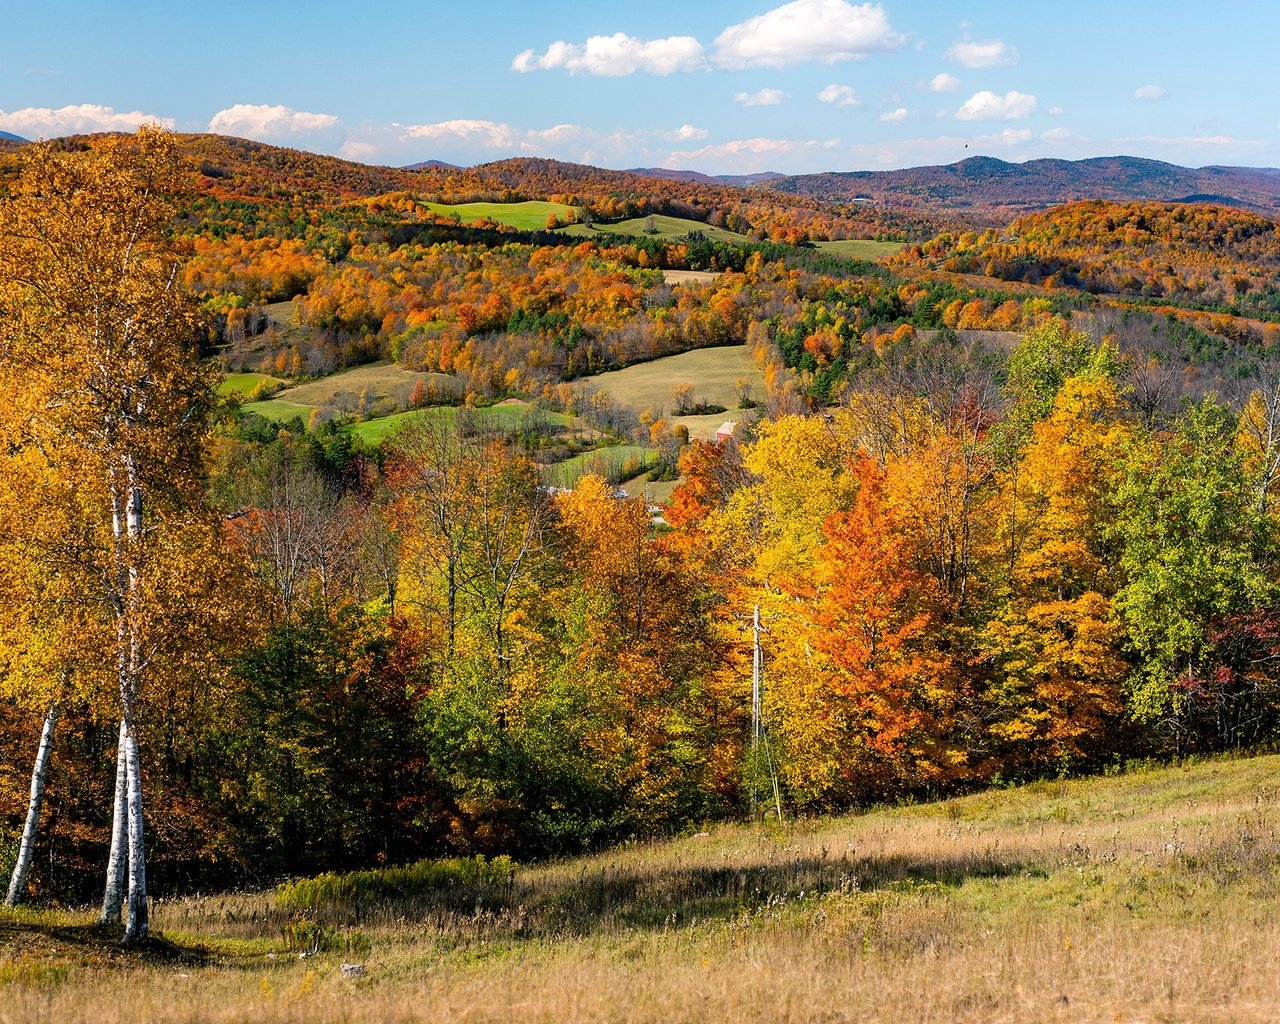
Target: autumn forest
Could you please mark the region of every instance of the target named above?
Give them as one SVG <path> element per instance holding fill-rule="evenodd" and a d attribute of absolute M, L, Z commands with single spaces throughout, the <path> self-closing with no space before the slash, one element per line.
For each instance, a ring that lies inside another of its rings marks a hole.
<path fill-rule="evenodd" d="M 756 818 L 782 821 L 1268 747 L 1280 731 L 1280 229 L 1272 215 L 1217 204 L 1088 199 L 1005 218 L 1002 209 L 865 202 L 524 159 L 466 168 L 379 169 L 230 138 L 146 129 L 0 149 L 0 859 L 11 903 L 92 905 L 130 940 L 148 935 L 148 893 L 171 897 L 451 858 L 473 864 L 530 863 Z M 745 359 L 731 396 L 666 366 L 692 352 Z M 647 366 L 661 381 L 662 403 L 629 395 L 620 372 Z M 469 218 L 450 208 L 474 202 L 495 212 Z M 881 259 L 854 246 L 889 242 Z"/>

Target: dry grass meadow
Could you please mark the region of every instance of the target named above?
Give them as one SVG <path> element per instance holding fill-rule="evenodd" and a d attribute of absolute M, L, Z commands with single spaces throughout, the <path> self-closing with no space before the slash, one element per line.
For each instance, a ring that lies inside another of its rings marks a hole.
<path fill-rule="evenodd" d="M 1274 1021 L 1280 1013 L 1280 847 L 1280 757 L 1270 756 L 989 792 L 951 801 L 777 826 L 722 826 L 704 835 L 523 869 L 494 891 L 448 894 L 418 902 L 330 906 L 303 922 L 276 907 L 269 892 L 159 902 L 152 921 L 160 937 L 144 951 L 119 950 L 80 913 L 50 910 L 0 913 L 0 1022 L 120 1022 L 681 1022 Z M 285 940 L 303 928 L 326 935 L 325 950 L 303 959 Z M 342 962 L 361 963 L 363 976 L 344 975 Z"/>

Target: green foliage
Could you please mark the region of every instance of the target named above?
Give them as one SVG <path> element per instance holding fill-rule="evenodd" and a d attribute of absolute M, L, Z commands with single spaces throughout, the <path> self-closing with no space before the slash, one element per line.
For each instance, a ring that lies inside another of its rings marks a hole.
<path fill-rule="evenodd" d="M 275 903 L 278 908 L 309 913 L 383 903 L 434 903 L 438 905 L 461 906 L 473 905 L 478 897 L 502 890 L 512 884 L 517 866 L 509 857 L 501 856 L 490 859 L 478 855 L 474 857 L 419 861 L 408 865 L 344 873 L 330 873 L 281 885 L 276 888 Z M 290 924 L 293 934 L 285 937 L 298 943 L 295 948 L 308 948 L 314 939 L 334 938 L 332 933 L 306 916 Z"/>
<path fill-rule="evenodd" d="M 1268 603 L 1275 596 L 1275 584 L 1264 560 L 1273 546 L 1272 526 L 1257 510 L 1240 457 L 1233 444 L 1235 419 L 1230 410 L 1210 397 L 1186 411 L 1168 438 L 1149 439 L 1131 452 L 1125 478 L 1116 497 L 1116 520 L 1112 538 L 1120 545 L 1119 566 L 1126 582 L 1117 599 L 1139 662 L 1131 683 L 1131 710 L 1137 720 L 1148 723 L 1165 722 L 1179 738 L 1179 716 L 1186 706 L 1176 681 L 1199 670 L 1211 622 Z"/>

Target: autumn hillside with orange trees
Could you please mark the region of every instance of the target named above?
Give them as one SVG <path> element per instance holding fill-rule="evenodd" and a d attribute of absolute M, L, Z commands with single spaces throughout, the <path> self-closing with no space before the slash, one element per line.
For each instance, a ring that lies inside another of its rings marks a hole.
<path fill-rule="evenodd" d="M 0 563 L 0 867 L 13 880 L 11 900 L 102 900 L 104 926 L 116 928 L 128 877 L 130 935 L 146 933 L 146 888 L 167 895 L 455 855 L 545 858 L 698 828 L 770 805 L 785 818 L 1110 769 L 1127 761 L 1250 749 L 1280 740 L 1280 505 L 1280 368 L 1261 338 L 1212 349 L 1214 339 L 1073 290 L 976 287 L 947 269 L 909 274 L 780 243 L 707 243 L 705 239 L 538 241 L 498 230 L 435 239 L 412 194 L 308 209 L 290 199 L 210 199 L 180 138 L 151 129 L 82 146 L 27 147 L 0 207 Z M 255 415 L 215 391 L 231 361 L 301 379 L 381 356 L 398 359 L 377 372 L 450 373 L 470 407 L 519 394 L 523 418 L 436 407 L 406 412 L 377 445 L 357 440 L 352 420 Z M 763 367 L 763 393 L 727 439 L 688 442 L 659 409 L 608 419 L 604 398 L 574 392 L 578 375 L 690 348 L 742 344 Z M 552 487 L 536 459 L 551 418 L 548 406 L 585 442 L 662 444 L 682 476 L 661 511 L 586 471 L 571 489 Z M 759 608 L 764 690 L 752 725 L 752 615 Z M 715 277 L 668 284 L 663 265 L 716 260 Z M 1266 247 L 1224 220 L 1240 260 Z"/>
<path fill-rule="evenodd" d="M 1232 313 L 1275 321 L 1280 320 L 1280 227 L 1272 220 L 1232 207 L 1197 204 L 1118 203 L 1099 200 L 1075 203 L 1017 219 L 1006 228 L 959 234 L 944 234 L 893 257 L 891 263 L 903 267 L 918 266 L 1114 296 Z"/>

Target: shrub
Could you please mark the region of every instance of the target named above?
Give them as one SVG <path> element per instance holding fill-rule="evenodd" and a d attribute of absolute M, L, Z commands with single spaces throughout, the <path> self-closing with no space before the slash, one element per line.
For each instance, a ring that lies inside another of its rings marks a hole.
<path fill-rule="evenodd" d="M 516 866 L 509 857 L 501 856 L 488 860 L 482 856 L 421 861 L 410 865 L 338 874 L 331 873 L 280 885 L 276 891 L 276 904 L 280 909 L 314 913 L 326 909 L 350 909 L 382 902 L 425 902 L 463 905 L 472 902 L 486 890 L 503 890 L 511 884 Z"/>

